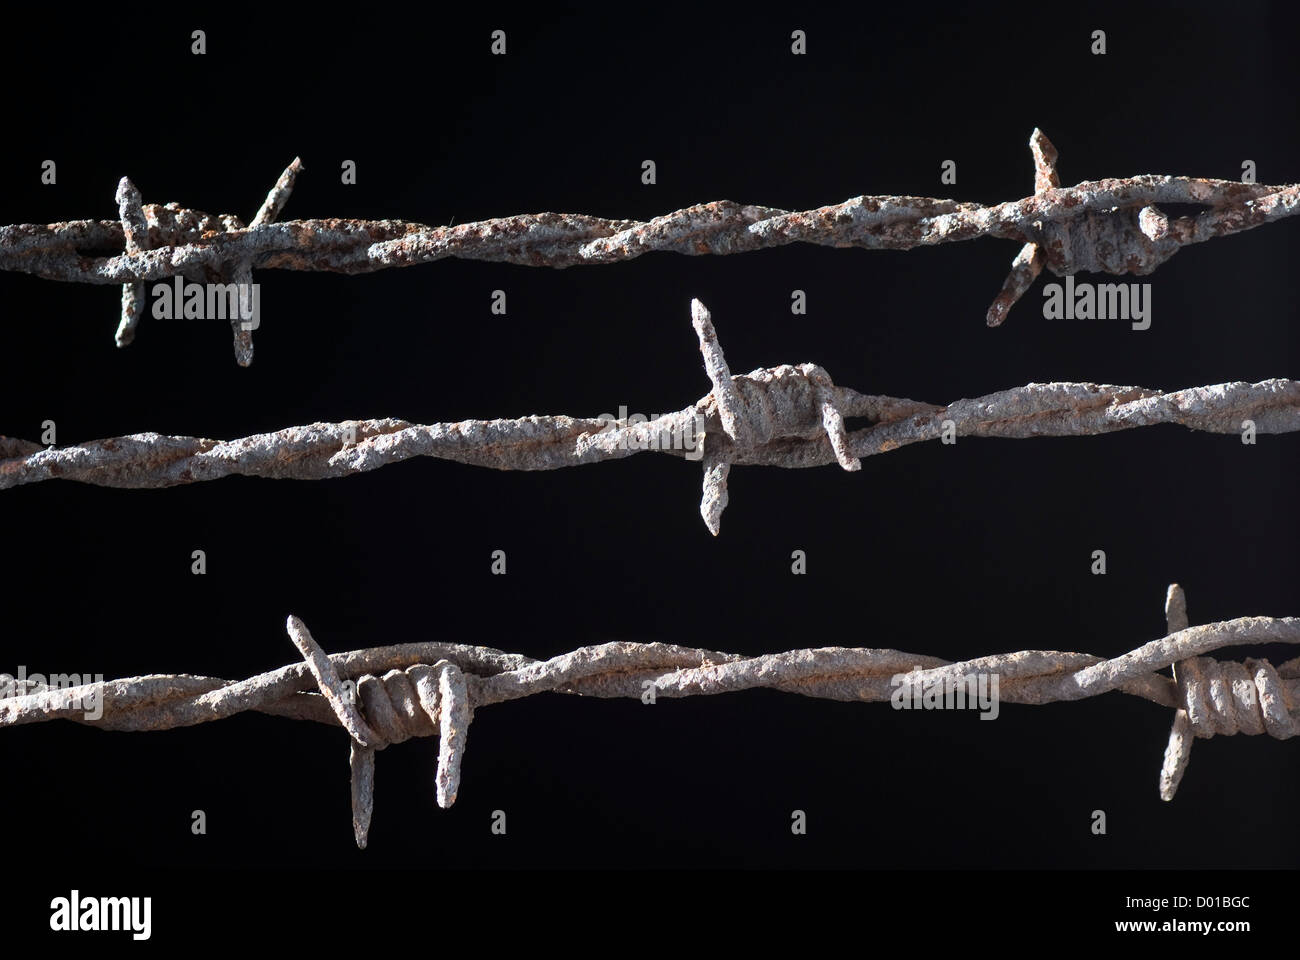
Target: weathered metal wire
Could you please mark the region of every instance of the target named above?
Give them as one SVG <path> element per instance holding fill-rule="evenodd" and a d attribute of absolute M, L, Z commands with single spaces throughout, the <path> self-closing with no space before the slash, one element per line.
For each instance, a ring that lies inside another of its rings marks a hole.
<path fill-rule="evenodd" d="M 150 675 L 62 689 L 41 690 L 0 700 L 0 727 L 63 718 L 110 730 L 141 731 L 180 728 L 252 711 L 341 726 L 350 738 L 354 836 L 364 849 L 373 812 L 375 752 L 410 738 L 438 736 L 437 803 L 446 809 L 456 801 L 469 727 L 476 709 L 547 692 L 604 698 L 675 698 L 766 688 L 830 700 L 876 702 L 894 698 L 902 675 L 917 686 L 952 685 L 972 674 L 997 675 L 999 701 L 1034 705 L 1083 699 L 1116 690 L 1177 710 L 1160 778 L 1160 796 L 1171 801 L 1188 763 L 1192 737 L 1265 733 L 1282 740 L 1300 734 L 1300 656 L 1275 667 L 1268 660 L 1248 659 L 1242 664 L 1213 661 L 1202 654 L 1241 644 L 1300 643 L 1300 618 L 1248 617 L 1188 628 L 1184 592 L 1174 583 L 1165 597 L 1169 635 L 1111 659 L 1078 653 L 1029 650 L 956 662 L 889 649 L 826 647 L 752 656 L 655 643 L 612 642 L 578 649 L 543 661 L 486 647 L 435 643 L 410 643 L 326 656 L 301 621 L 290 616 L 286 629 L 304 661 L 237 682 L 191 675 Z M 97 718 L 88 719 L 89 702 L 98 697 Z M 1155 672 L 1173 665 L 1174 677 Z"/>
<path fill-rule="evenodd" d="M 622 458 L 648 449 L 703 461 L 704 477 L 701 513 L 710 532 L 718 534 L 731 465 L 800 468 L 837 463 L 848 471 L 860 469 L 861 459 L 914 443 L 965 436 L 1015 438 L 1094 435 L 1168 422 L 1212 433 L 1243 433 L 1249 420 L 1257 434 L 1300 431 L 1300 382 L 1276 378 L 1256 383 L 1234 382 L 1167 392 L 1149 388 L 1081 383 L 1036 383 L 942 406 L 891 397 L 866 395 L 833 384 L 825 369 L 813 364 L 757 369 L 745 375 L 731 376 L 707 308 L 692 300 L 693 321 L 713 390 L 693 405 L 644 423 L 551 415 L 419 425 L 396 419 L 316 423 L 228 441 L 144 433 L 58 448 L 0 436 L 0 490 L 52 478 L 116 487 L 159 488 L 237 475 L 311 480 L 359 473 L 421 455 L 504 470 L 547 470 Z M 869 426 L 847 431 L 845 417 L 869 420 Z"/>
<path fill-rule="evenodd" d="M 841 203 L 802 212 L 724 201 L 700 204 L 643 222 L 573 214 L 540 213 L 441 227 L 394 220 L 323 219 L 275 223 L 303 166 L 298 158 L 287 168 L 248 227 L 232 215 L 215 216 L 175 205 L 141 204 L 138 190 L 124 177 L 118 187 L 119 219 L 0 226 L 0 271 L 24 272 L 49 279 L 96 284 L 123 284 L 122 317 L 116 340 L 120 347 L 131 342 L 144 301 L 142 282 L 179 276 L 212 282 L 250 282 L 252 268 L 361 273 L 455 257 L 553 268 L 629 260 L 651 251 L 724 255 L 800 242 L 829 246 L 903 250 L 988 236 L 1020 241 L 1023 245 L 985 319 L 990 326 L 999 325 L 1044 267 L 1061 277 L 1081 271 L 1147 275 L 1185 246 L 1242 231 L 1295 214 L 1300 206 L 1300 184 L 1269 186 L 1224 180 L 1152 175 L 1082 182 L 1062 189 L 1056 169 L 1057 151 L 1037 128 L 1029 139 L 1035 166 L 1035 193 L 1024 199 L 992 205 L 908 196 L 859 196 Z M 1196 204 L 1208 208 L 1194 217 L 1167 218 L 1156 204 Z M 252 361 L 251 333 L 236 326 L 236 357 L 243 366 Z M 95 256 L 95 252 L 121 249 L 115 256 Z"/>

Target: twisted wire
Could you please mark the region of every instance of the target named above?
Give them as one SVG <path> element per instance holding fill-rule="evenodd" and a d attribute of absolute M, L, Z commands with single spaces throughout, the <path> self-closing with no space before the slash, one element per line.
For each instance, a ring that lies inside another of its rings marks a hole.
<path fill-rule="evenodd" d="M 1061 277 L 1081 271 L 1148 275 L 1184 246 L 1251 229 L 1295 214 L 1300 206 L 1300 184 L 1272 186 L 1213 179 L 1148 175 L 1087 181 L 1062 189 L 1056 167 L 1058 152 L 1037 128 L 1029 140 L 1035 168 L 1034 194 L 1024 199 L 992 205 L 908 196 L 859 196 L 838 204 L 797 212 L 724 200 L 696 205 L 643 222 L 573 214 L 540 213 L 441 227 L 396 220 L 324 219 L 276 222 L 303 167 L 298 158 L 285 170 L 248 227 L 232 215 L 214 216 L 174 204 L 141 204 L 139 193 L 126 177 L 118 184 L 119 219 L 0 226 L 0 269 L 69 282 L 123 285 L 122 317 L 115 340 L 120 347 L 132 342 L 143 302 L 143 282 L 183 275 L 194 280 L 251 282 L 253 268 L 358 273 L 431 262 L 451 257 L 555 268 L 630 260 L 649 252 L 727 255 L 799 242 L 828 246 L 900 250 L 990 236 L 1022 243 L 1004 285 L 987 312 L 986 323 L 996 327 L 1045 267 Z M 251 334 L 235 325 L 235 353 L 241 366 L 252 362 Z M 1167 218 L 1156 204 L 1197 204 L 1207 208 L 1193 217 Z M 121 248 L 115 256 L 92 256 L 92 252 Z"/>
<path fill-rule="evenodd" d="M 1300 644 L 1300 618 L 1249 617 L 1194 627 L 1187 626 L 1182 589 L 1174 584 L 1166 597 L 1170 634 L 1113 659 L 1066 652 L 1028 650 L 955 662 L 889 649 L 826 647 L 750 656 L 657 643 L 611 642 L 540 660 L 479 646 L 417 643 L 325 655 L 300 619 L 290 616 L 286 628 L 303 661 L 240 682 L 185 675 L 150 675 L 60 690 L 43 690 L 0 698 L 0 727 L 62 718 L 111 730 L 158 730 L 193 725 L 250 710 L 342 727 L 349 735 L 354 837 L 364 848 L 373 812 L 375 752 L 413 738 L 439 737 L 435 784 L 438 805 L 450 808 L 458 795 L 469 727 L 476 709 L 543 693 L 643 700 L 717 694 L 760 688 L 840 701 L 880 702 L 892 699 L 902 678 L 913 685 L 952 684 L 972 674 L 996 674 L 998 701 L 1033 705 L 1078 700 L 1117 690 L 1176 710 L 1160 782 L 1160 796 L 1170 801 L 1187 766 L 1193 737 L 1264 733 L 1285 740 L 1300 730 L 1300 656 L 1275 668 L 1265 659 L 1246 660 L 1245 665 L 1213 661 L 1202 655 L 1227 646 L 1269 643 Z M 99 716 L 88 717 L 86 699 L 98 698 Z M 1173 665 L 1175 677 L 1156 672 Z"/>
<path fill-rule="evenodd" d="M 644 423 L 549 415 L 420 425 L 394 419 L 315 423 L 229 441 L 143 433 L 58 448 L 0 435 L 0 490 L 55 478 L 112 487 L 160 488 L 239 475 L 284 479 L 316 479 L 349 475 L 424 456 L 504 470 L 548 470 L 623 458 L 649 450 L 702 461 L 704 474 L 700 512 L 710 533 L 719 534 L 732 465 L 804 468 L 837 463 L 848 472 L 861 469 L 861 459 L 924 441 L 954 442 L 962 436 L 1014 438 L 1094 435 L 1160 424 L 1175 424 L 1210 433 L 1282 433 L 1300 430 L 1300 382 L 1285 379 L 1227 383 L 1167 392 L 1151 388 L 1085 383 L 1035 383 L 943 406 L 892 397 L 867 395 L 834 384 L 824 368 L 808 363 L 759 369 L 732 376 L 707 307 L 693 299 L 692 320 L 712 390 L 693 405 Z M 848 431 L 845 418 L 865 419 L 869 425 Z M 685 437 L 694 437 L 694 450 L 686 448 Z"/>

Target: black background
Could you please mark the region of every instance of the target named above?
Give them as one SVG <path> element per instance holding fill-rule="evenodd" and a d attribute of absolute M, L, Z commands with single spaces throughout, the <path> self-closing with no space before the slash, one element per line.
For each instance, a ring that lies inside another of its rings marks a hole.
<path fill-rule="evenodd" d="M 651 6 L 298 14 L 126 13 L 10 27 L 0 39 L 10 90 L 0 162 L 0 223 L 116 217 L 116 180 L 129 174 L 146 199 L 250 218 L 289 159 L 306 164 L 283 217 L 403 218 L 435 225 L 546 210 L 642 219 L 715 198 L 803 210 L 871 192 L 999 202 L 1032 192 L 1029 132 L 1039 125 L 1059 147 L 1062 182 L 1155 172 L 1236 179 L 1251 158 L 1263 183 L 1300 181 L 1293 24 L 1268 4 L 1235 3 L 1228 18 L 1216 7 L 803 9 L 714 13 Z M 754 654 L 818 645 L 890 647 L 954 659 L 1033 647 L 1115 655 L 1162 635 L 1165 585 L 1186 586 L 1192 622 L 1296 614 L 1297 440 L 1206 435 L 1167 425 L 1102 437 L 921 444 L 865 461 L 862 471 L 735 469 L 720 538 L 701 524 L 697 466 L 655 455 L 552 473 L 508 473 L 424 459 L 323 483 L 236 478 L 159 491 L 123 491 L 55 481 L 4 492 L 6 610 L 0 671 L 248 676 L 295 660 L 283 620 L 300 615 L 329 652 L 417 639 L 478 643 L 542 657 L 609 640 L 667 641 Z M 1171 712 L 1119 694 L 1047 707 L 1005 705 L 993 724 L 970 713 L 918 713 L 757 692 L 644 704 L 546 695 L 481 710 L 473 721 L 459 802 L 448 812 L 433 803 L 434 741 L 415 741 L 380 754 L 370 849 L 357 851 L 350 832 L 346 739 L 340 731 L 256 714 L 160 734 L 113 734 L 62 722 L 13 728 L 0 737 L 7 855 L 28 862 L 66 848 L 87 862 L 128 866 L 1231 868 L 1296 865 L 1297 744 L 1242 736 L 1198 743 L 1177 800 L 1163 804 L 1155 788 Z M 1084 380 L 1165 388 L 1296 375 L 1295 223 L 1286 222 L 1184 250 L 1151 277 L 1154 322 L 1043 320 L 1041 279 L 996 331 L 982 321 L 1017 247 L 994 239 L 893 253 L 796 245 L 724 258 L 651 254 L 630 263 L 556 270 L 453 260 L 356 277 L 264 270 L 254 365 L 236 367 L 225 322 L 142 320 L 135 345 L 113 348 L 119 289 L 0 276 L 5 329 L 0 432 L 33 440 L 54 419 L 60 445 L 143 431 L 231 438 L 312 421 L 394 416 L 414 421 L 679 409 L 708 391 L 687 309 L 692 296 L 709 305 L 733 371 L 811 360 L 862 391 L 944 403 L 1033 381 Z M 508 30 L 508 56 L 488 55 L 494 28 Z M 39 185 L 41 160 L 58 161 L 58 186 Z M 790 55 L 791 29 L 808 31 L 808 55 Z M 507 550 L 509 575 L 489 575 L 492 550 Z M 808 316 L 789 313 L 794 288 L 808 291 Z M 808 812 L 808 835 L 790 835 L 792 809 Z M 508 291 L 508 315 L 489 314 L 494 288 Z M 790 575 L 791 550 L 807 551 L 808 575 Z M 508 836 L 488 832 L 493 809 L 507 811 Z M 188 52 L 195 27 L 207 30 L 207 56 Z M 190 835 L 192 810 L 208 813 L 208 835 Z M 191 575 L 191 550 L 206 550 L 208 574 Z M 1108 575 L 1090 575 L 1094 549 L 1108 553 Z M 340 184 L 342 160 L 357 161 L 357 185 Z M 1096 28 L 1107 30 L 1108 54 L 1088 52 Z M 656 160 L 658 184 L 640 183 L 642 160 Z M 1090 833 L 1094 809 L 1107 811 L 1108 835 Z M 946 159 L 957 161 L 957 186 L 939 183 Z"/>

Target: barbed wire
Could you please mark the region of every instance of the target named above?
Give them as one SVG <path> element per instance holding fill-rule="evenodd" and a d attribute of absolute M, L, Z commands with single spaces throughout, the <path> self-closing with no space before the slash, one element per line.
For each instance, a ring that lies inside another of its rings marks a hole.
<path fill-rule="evenodd" d="M 868 395 L 834 384 L 824 368 L 811 363 L 757 369 L 746 375 L 731 375 L 707 307 L 692 300 L 693 323 L 713 390 L 690 407 L 638 423 L 635 418 L 544 416 L 417 425 L 397 419 L 320 422 L 227 441 L 146 432 L 59 448 L 0 435 L 0 490 L 55 478 L 112 487 L 159 488 L 240 475 L 284 479 L 318 479 L 356 474 L 422 455 L 503 470 L 548 470 L 623 458 L 647 450 L 700 461 L 705 473 L 700 511 L 710 532 L 718 535 L 732 465 L 804 468 L 836 463 L 850 472 L 860 469 L 861 459 L 931 439 L 952 442 L 960 436 L 1015 438 L 1094 435 L 1158 424 L 1175 424 L 1211 433 L 1282 433 L 1300 430 L 1300 382 L 1285 379 L 1226 383 L 1167 392 L 1151 388 L 1085 383 L 1035 383 L 941 406 L 893 397 Z M 845 418 L 868 420 L 870 425 L 849 431 Z"/>
<path fill-rule="evenodd" d="M 132 342 L 144 303 L 143 282 L 180 276 L 197 281 L 250 284 L 253 268 L 358 273 L 431 262 L 451 257 L 555 268 L 629 260 L 652 251 L 725 255 L 801 242 L 827 246 L 900 250 L 989 236 L 1023 243 L 1001 290 L 987 312 L 986 323 L 997 326 L 1045 267 L 1060 277 L 1081 271 L 1147 275 L 1185 246 L 1251 229 L 1295 214 L 1300 206 L 1300 184 L 1270 186 L 1215 179 L 1146 175 L 1083 182 L 1060 188 L 1056 149 L 1038 128 L 1029 138 L 1035 169 L 1034 195 L 994 205 L 907 196 L 859 196 L 838 204 L 797 212 L 724 200 L 691 206 L 644 222 L 545 212 L 441 227 L 397 220 L 322 219 L 276 222 L 303 167 L 297 158 L 287 167 L 248 227 L 233 215 L 215 216 L 175 204 L 142 204 L 139 190 L 124 176 L 117 189 L 119 219 L 0 226 L 0 269 L 71 282 L 123 285 L 122 314 L 115 340 L 119 347 Z M 234 318 L 236 359 L 244 367 L 252 361 L 251 331 Z M 1195 204 L 1207 208 L 1195 216 L 1168 218 L 1156 204 Z M 93 254 L 120 249 L 113 257 Z"/>
<path fill-rule="evenodd" d="M 543 661 L 478 645 L 411 643 L 326 655 L 299 618 L 289 616 L 286 630 L 304 660 L 239 682 L 186 674 L 150 675 L 59 689 L 46 689 L 0 699 L 0 727 L 62 718 L 114 731 L 150 731 L 186 727 L 250 711 L 341 726 L 349 735 L 354 837 L 364 849 L 373 812 L 375 752 L 413 738 L 438 737 L 439 747 L 435 781 L 438 806 L 448 809 L 457 799 L 469 727 L 476 709 L 547 692 L 603 698 L 638 698 L 644 702 L 764 688 L 829 700 L 875 702 L 896 699 L 901 686 L 915 691 L 964 689 L 974 675 L 998 677 L 994 691 L 999 702 L 1037 705 L 1083 699 L 1118 690 L 1176 710 L 1159 782 L 1160 797 L 1172 800 L 1188 764 L 1193 739 L 1240 733 L 1287 739 L 1300 733 L 1300 656 L 1275 667 L 1265 658 L 1223 663 L 1200 655 L 1225 647 L 1245 644 L 1300 643 L 1299 618 L 1247 617 L 1189 628 L 1183 590 L 1173 583 L 1166 594 L 1167 636 L 1110 659 L 1080 653 L 1028 650 L 955 662 L 889 649 L 826 647 L 750 656 L 657 643 L 614 642 L 581 648 Z M 1173 666 L 1173 677 L 1155 672 Z"/>

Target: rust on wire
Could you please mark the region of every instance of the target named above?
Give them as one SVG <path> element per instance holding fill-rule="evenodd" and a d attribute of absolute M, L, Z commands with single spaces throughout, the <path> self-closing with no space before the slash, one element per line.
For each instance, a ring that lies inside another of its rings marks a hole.
<path fill-rule="evenodd" d="M 123 314 L 117 340 L 120 347 L 131 341 L 141 304 L 139 283 L 180 276 L 213 282 L 247 282 L 253 268 L 361 273 L 455 257 L 554 268 L 629 260 L 651 251 L 725 255 L 801 242 L 830 246 L 901 250 L 988 236 L 1021 242 L 1009 276 L 987 312 L 986 323 L 996 327 L 1044 268 L 1061 277 L 1081 271 L 1147 275 L 1184 246 L 1235 233 L 1296 214 L 1300 199 L 1300 184 L 1272 186 L 1213 179 L 1150 175 L 1092 181 L 1061 188 L 1056 168 L 1057 150 L 1037 128 L 1029 139 L 1035 167 L 1033 196 L 994 205 L 907 196 L 859 196 L 841 203 L 799 212 L 722 200 L 685 208 L 645 222 L 556 213 L 527 214 L 443 227 L 393 220 L 328 219 L 276 222 L 303 167 L 298 158 L 285 170 L 249 226 L 229 214 L 218 217 L 176 205 L 139 204 L 139 194 L 126 178 L 119 187 L 119 219 L 0 226 L 0 270 L 26 273 L 53 280 L 123 286 Z M 1169 219 L 1158 209 L 1158 203 L 1204 205 L 1200 214 Z M 236 329 L 236 357 L 242 365 L 252 361 L 250 332 Z M 93 256 L 82 252 L 121 248 L 116 256 Z M 139 236 L 141 215 L 148 233 Z"/>
<path fill-rule="evenodd" d="M 457 798 L 470 723 L 477 709 L 546 692 L 603 698 L 668 698 L 711 695 L 761 688 L 838 701 L 894 701 L 903 679 L 912 689 L 961 686 L 973 675 L 997 676 L 996 701 L 1035 705 L 1078 700 L 1118 690 L 1177 711 L 1159 783 L 1161 797 L 1172 800 L 1188 763 L 1192 737 L 1265 733 L 1282 740 L 1300 734 L 1300 656 L 1275 667 L 1269 661 L 1219 662 L 1202 655 L 1227 646 L 1270 643 L 1300 644 L 1300 618 L 1249 617 L 1188 628 L 1182 589 L 1175 583 L 1166 596 L 1169 635 L 1110 659 L 1079 653 L 1028 650 L 955 662 L 889 649 L 827 647 L 751 656 L 656 643 L 614 642 L 581 648 L 544 661 L 476 645 L 412 643 L 325 655 L 297 617 L 289 617 L 288 633 L 304 660 L 239 682 L 192 675 L 149 675 L 61 689 L 22 690 L 0 700 L 0 727 L 62 718 L 114 731 L 150 731 L 192 726 L 250 710 L 342 727 L 350 738 L 354 837 L 364 849 L 374 805 L 374 753 L 412 738 L 439 737 L 435 781 L 438 806 L 448 809 Z M 1174 677 L 1157 672 L 1172 665 Z"/>
<path fill-rule="evenodd" d="M 228 441 L 142 433 L 59 448 L 0 435 L 0 490 L 55 478 L 113 487 L 160 488 L 239 475 L 284 479 L 319 479 L 356 474 L 423 455 L 502 470 L 548 470 L 624 458 L 647 450 L 700 461 L 704 471 L 701 513 L 710 532 L 718 535 L 731 466 L 813 467 L 835 463 L 847 471 L 859 471 L 862 459 L 915 443 L 968 436 L 1011 438 L 1096 435 L 1164 423 L 1212 433 L 1284 433 L 1300 430 L 1300 382 L 1287 379 L 1225 383 L 1173 391 L 1089 383 L 1034 383 L 942 406 L 893 397 L 868 395 L 833 384 L 826 370 L 812 363 L 756 369 L 745 375 L 731 375 L 708 310 L 696 299 L 690 309 L 712 391 L 691 406 L 645 422 L 555 415 L 419 425 L 393 418 L 309 424 Z M 865 419 L 869 425 L 848 431 L 845 418 Z"/>

